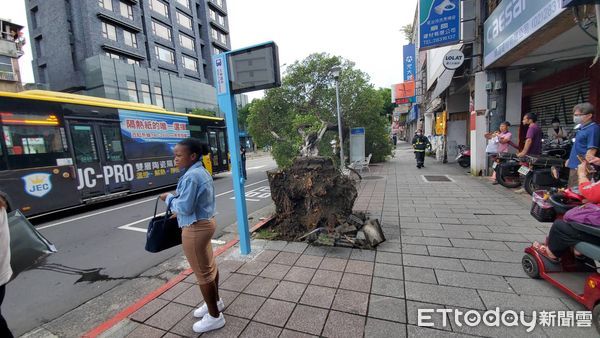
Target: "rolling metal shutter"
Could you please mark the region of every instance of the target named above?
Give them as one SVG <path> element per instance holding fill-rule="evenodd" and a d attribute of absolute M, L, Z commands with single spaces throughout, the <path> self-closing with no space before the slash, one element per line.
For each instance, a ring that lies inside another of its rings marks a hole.
<path fill-rule="evenodd" d="M 569 132 L 574 127 L 572 110 L 575 105 L 589 100 L 590 83 L 588 79 L 580 82 L 573 83 L 566 86 L 537 94 L 530 96 L 530 107 L 529 112 L 535 112 L 538 116 L 539 123 L 545 135 L 547 129 L 551 127 L 551 122 L 554 117 L 558 117 L 565 132 Z"/>

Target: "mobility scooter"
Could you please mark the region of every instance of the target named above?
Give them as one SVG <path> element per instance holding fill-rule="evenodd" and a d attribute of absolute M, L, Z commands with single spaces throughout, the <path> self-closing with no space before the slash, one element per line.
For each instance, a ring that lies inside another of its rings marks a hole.
<path fill-rule="evenodd" d="M 586 242 L 580 242 L 573 248 L 583 256 L 576 257 L 572 250 L 567 254 L 563 255 L 558 262 L 553 261 L 540 253 L 532 246 L 526 248 L 524 257 L 522 259 L 522 266 L 526 274 L 532 278 L 543 278 L 581 304 L 587 309 L 592 311 L 592 317 L 596 329 L 600 334 L 600 275 L 598 268 L 600 260 L 600 247 Z M 568 210 L 583 204 L 583 197 L 567 188 L 564 192 L 550 191 L 536 191 L 533 196 L 531 215 L 541 222 L 548 222 L 561 219 Z M 574 223 L 570 223 L 575 228 L 591 236 L 600 237 L 600 228 L 589 225 Z"/>

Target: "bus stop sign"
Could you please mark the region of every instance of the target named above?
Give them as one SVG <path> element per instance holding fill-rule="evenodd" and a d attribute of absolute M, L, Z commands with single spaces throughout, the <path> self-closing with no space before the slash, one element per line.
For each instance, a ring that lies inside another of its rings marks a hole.
<path fill-rule="evenodd" d="M 236 211 L 241 254 L 246 255 L 250 253 L 250 237 L 245 196 L 244 180 L 242 174 L 237 107 L 234 96 L 236 94 L 277 87 L 281 85 L 277 46 L 273 41 L 259 45 L 215 55 L 214 61 L 214 69 L 218 103 L 221 110 L 225 114 L 229 151 L 231 159 L 234 194 L 236 202 Z"/>

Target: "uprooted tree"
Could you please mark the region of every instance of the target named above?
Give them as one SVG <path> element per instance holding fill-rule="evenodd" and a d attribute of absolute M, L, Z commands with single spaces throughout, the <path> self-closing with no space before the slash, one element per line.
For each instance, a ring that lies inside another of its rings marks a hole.
<path fill-rule="evenodd" d="M 339 79 L 340 103 L 342 112 L 344 147 L 347 159 L 349 152 L 349 127 L 365 127 L 365 148 L 367 154 L 372 154 L 372 162 L 381 162 L 392 152 L 387 129 L 387 120 L 381 112 L 386 109 L 386 103 L 382 97 L 369 82 L 369 75 L 355 68 L 354 63 L 339 57 L 322 53 L 312 55 L 287 67 L 281 87 L 267 90 L 264 98 L 252 101 L 248 118 L 248 131 L 258 145 L 270 145 L 275 159 L 280 167 L 287 167 L 291 165 L 294 158 L 303 151 L 307 154 L 334 157 L 330 142 L 338 139 L 335 86 L 335 80 L 332 74 L 332 68 L 336 66 L 342 67 Z"/>
<path fill-rule="evenodd" d="M 330 236 L 332 243 L 339 242 L 341 236 L 347 238 L 349 243 L 356 244 L 347 234 L 357 235 L 358 229 L 342 233 L 333 231 L 341 227 L 354 229 L 346 223 L 351 214 L 357 192 L 354 182 L 339 172 L 330 142 L 338 139 L 338 130 L 336 109 L 335 81 L 331 68 L 338 66 L 342 69 L 339 77 L 340 101 L 343 119 L 343 130 L 347 157 L 349 127 L 364 127 L 366 136 L 365 148 L 367 153 L 372 153 L 373 162 L 382 161 L 392 151 L 386 130 L 385 104 L 381 94 L 370 85 L 368 75 L 354 67 L 353 63 L 338 57 L 325 54 L 313 54 L 304 60 L 296 62 L 288 67 L 280 88 L 268 90 L 263 99 L 253 101 L 248 119 L 249 132 L 259 145 L 271 145 L 274 158 L 281 169 L 268 173 L 272 196 L 277 210 L 275 230 L 285 239 L 294 240 L 314 230 L 323 229 L 323 236 Z"/>

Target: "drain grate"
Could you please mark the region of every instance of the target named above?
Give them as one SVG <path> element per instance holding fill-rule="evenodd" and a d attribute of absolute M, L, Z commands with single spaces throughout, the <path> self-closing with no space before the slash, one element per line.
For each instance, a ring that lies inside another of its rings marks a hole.
<path fill-rule="evenodd" d="M 452 180 L 451 179 L 444 175 L 423 175 L 424 179 L 428 182 L 452 182 Z"/>

